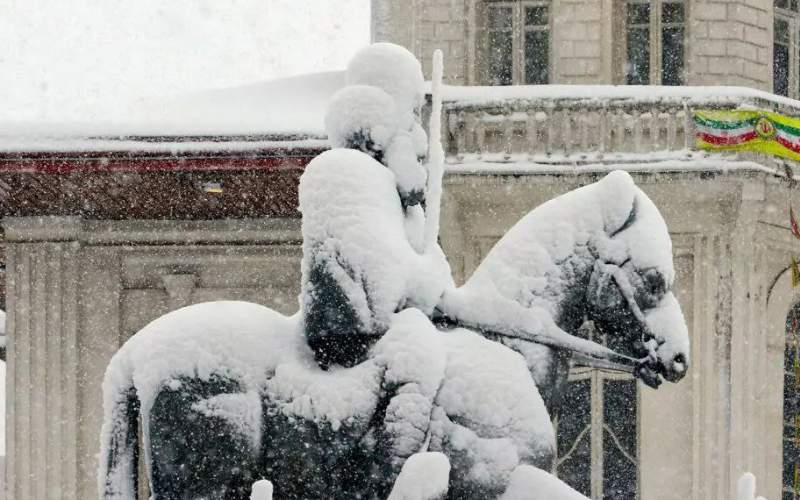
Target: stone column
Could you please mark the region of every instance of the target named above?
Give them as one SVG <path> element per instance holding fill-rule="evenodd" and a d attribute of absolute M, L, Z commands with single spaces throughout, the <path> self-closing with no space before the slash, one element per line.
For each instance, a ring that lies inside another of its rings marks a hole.
<path fill-rule="evenodd" d="M 77 499 L 78 379 L 77 300 L 78 294 L 77 254 L 79 250 L 78 235 L 81 220 L 74 218 L 5 218 L 4 223 L 7 257 L 8 341 L 7 390 L 7 500 Z"/>

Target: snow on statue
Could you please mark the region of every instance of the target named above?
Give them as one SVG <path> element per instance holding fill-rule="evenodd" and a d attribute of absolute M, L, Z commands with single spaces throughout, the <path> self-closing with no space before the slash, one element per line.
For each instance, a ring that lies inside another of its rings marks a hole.
<path fill-rule="evenodd" d="M 669 235 L 658 210 L 626 173 L 619 172 L 546 203 L 530 212 L 502 238 L 463 287 L 455 288 L 447 261 L 436 241 L 442 153 L 435 134 L 425 169 L 426 139 L 418 120 L 423 91 L 420 64 L 404 48 L 378 43 L 359 52 L 347 70 L 348 86 L 334 97 L 325 122 L 334 148 L 311 161 L 300 181 L 303 245 L 300 312 L 288 318 L 263 306 L 241 302 L 215 302 L 188 306 L 155 320 L 130 339 L 111 360 L 103 385 L 105 414 L 99 466 L 101 499 L 138 499 L 139 417 L 149 486 L 155 498 L 248 498 L 254 495 L 288 499 L 331 498 L 456 499 L 574 499 L 583 497 L 550 474 L 556 442 L 550 418 L 560 411 L 560 397 L 571 362 L 629 371 L 651 386 L 681 379 L 688 368 L 688 332 L 671 288 L 674 276 Z M 577 336 L 586 319 L 613 341 L 616 352 Z M 434 81 L 434 110 L 440 109 L 439 83 Z M 439 131 L 438 113 L 433 113 L 431 131 Z M 438 56 L 434 74 L 442 73 Z"/>

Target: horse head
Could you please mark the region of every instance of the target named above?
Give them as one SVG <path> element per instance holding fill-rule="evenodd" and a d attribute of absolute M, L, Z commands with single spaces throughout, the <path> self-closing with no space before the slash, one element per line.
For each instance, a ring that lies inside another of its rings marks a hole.
<path fill-rule="evenodd" d="M 675 274 L 673 265 L 671 240 L 664 220 L 650 198 L 635 185 L 627 174 L 615 172 L 596 185 L 598 189 L 616 194 L 622 203 L 607 204 L 607 226 L 594 243 L 593 252 L 596 256 L 586 289 L 586 317 L 592 320 L 596 329 L 607 338 L 611 348 L 622 354 L 637 358 L 650 357 L 652 369 L 669 381 L 676 382 L 687 374 L 689 359 L 689 335 L 680 306 L 672 290 Z"/>
<path fill-rule="evenodd" d="M 575 190 L 544 203 L 527 214 L 501 238 L 462 287 L 445 293 L 439 310 L 454 323 L 477 329 L 518 351 L 527 359 L 532 375 L 549 406 L 555 401 L 567 377 L 571 360 L 578 363 L 633 372 L 649 385 L 657 387 L 662 377 L 675 382 L 686 374 L 689 358 L 688 331 L 679 305 L 671 290 L 674 278 L 671 241 L 665 222 L 653 203 L 626 172 L 617 171 L 594 183 Z M 605 338 L 607 346 L 581 337 L 581 327 L 589 319 Z"/>

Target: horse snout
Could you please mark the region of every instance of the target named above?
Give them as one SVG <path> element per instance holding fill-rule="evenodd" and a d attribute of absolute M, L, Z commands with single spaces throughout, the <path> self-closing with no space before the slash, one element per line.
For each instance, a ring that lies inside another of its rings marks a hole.
<path fill-rule="evenodd" d="M 671 382 L 677 382 L 685 376 L 688 370 L 688 360 L 684 353 L 677 353 L 669 360 L 665 362 L 662 362 L 662 374 L 665 379 Z"/>

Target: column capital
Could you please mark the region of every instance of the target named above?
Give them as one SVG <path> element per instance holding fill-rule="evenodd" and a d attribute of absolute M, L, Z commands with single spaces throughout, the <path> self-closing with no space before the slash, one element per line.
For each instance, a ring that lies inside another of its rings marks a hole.
<path fill-rule="evenodd" d="M 2 224 L 5 234 L 5 241 L 9 243 L 21 242 L 53 242 L 74 241 L 78 240 L 82 227 L 82 218 L 73 216 L 43 216 L 39 217 L 3 217 Z"/>

